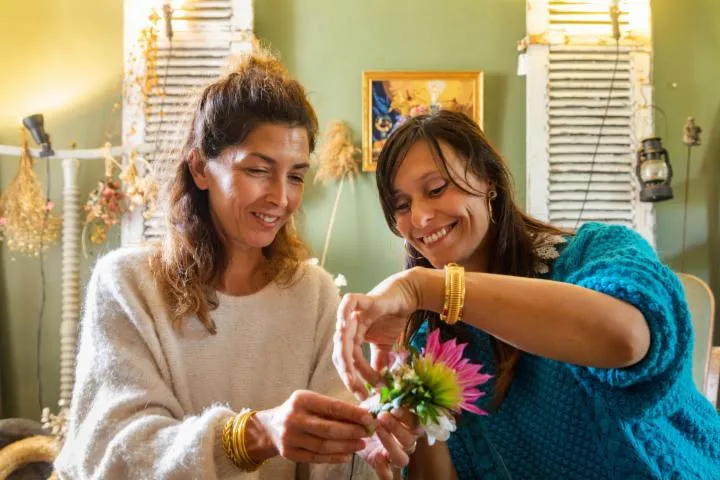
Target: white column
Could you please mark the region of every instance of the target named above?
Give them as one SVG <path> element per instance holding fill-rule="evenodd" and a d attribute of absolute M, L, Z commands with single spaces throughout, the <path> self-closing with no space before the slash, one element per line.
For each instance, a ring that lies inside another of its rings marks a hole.
<path fill-rule="evenodd" d="M 77 182 L 79 167 L 79 160 L 72 158 L 62 159 L 63 175 L 64 179 L 63 196 L 62 262 L 62 318 L 60 328 L 60 388 L 59 407 L 69 406 L 74 383 L 76 349 L 80 308 L 80 283 L 79 279 L 80 263 L 80 217 L 81 213 L 80 200 L 80 193 Z"/>

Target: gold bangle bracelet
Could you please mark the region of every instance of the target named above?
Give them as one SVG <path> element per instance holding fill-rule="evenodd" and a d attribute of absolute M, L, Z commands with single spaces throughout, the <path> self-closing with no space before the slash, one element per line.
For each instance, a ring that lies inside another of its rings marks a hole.
<path fill-rule="evenodd" d="M 256 470 L 267 462 L 267 460 L 259 463 L 255 462 L 250 456 L 246 448 L 245 435 L 249 419 L 257 412 L 253 410 L 246 410 L 228 419 L 224 427 L 222 440 L 225 453 L 235 466 L 247 472 L 251 472 Z"/>
<path fill-rule="evenodd" d="M 445 293 L 443 310 L 440 316 L 441 320 L 449 325 L 453 325 L 462 318 L 464 308 L 465 292 L 465 273 L 463 267 L 453 263 L 451 263 L 445 266 Z"/>

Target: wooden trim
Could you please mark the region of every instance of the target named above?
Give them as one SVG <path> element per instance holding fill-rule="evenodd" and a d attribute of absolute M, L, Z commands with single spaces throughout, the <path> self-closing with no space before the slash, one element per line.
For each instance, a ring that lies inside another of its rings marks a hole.
<path fill-rule="evenodd" d="M 526 80 L 526 208 L 529 214 L 543 221 L 549 221 L 549 179 L 550 169 L 548 148 L 549 144 L 548 109 L 548 75 L 549 47 L 545 45 L 532 45 L 527 52 L 527 60 L 528 68 Z"/>
<path fill-rule="evenodd" d="M 710 322 L 707 341 L 707 347 L 708 355 L 704 369 L 702 392 L 705 393 L 708 391 L 708 375 L 710 371 L 710 365 L 712 361 L 712 355 L 715 353 L 712 345 L 714 332 L 715 304 L 715 300 L 714 295 L 706 282 L 697 276 L 685 273 L 676 273 L 679 278 L 685 278 L 693 281 L 699 284 L 707 293 L 710 300 Z"/>
<path fill-rule="evenodd" d="M 713 347 L 711 351 L 705 385 L 703 393 L 706 397 L 717 409 L 718 407 L 718 394 L 720 379 L 720 347 Z"/>

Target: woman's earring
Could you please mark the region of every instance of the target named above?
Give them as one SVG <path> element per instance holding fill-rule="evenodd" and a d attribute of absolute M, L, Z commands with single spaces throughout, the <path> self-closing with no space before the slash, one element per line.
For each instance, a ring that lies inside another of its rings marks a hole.
<path fill-rule="evenodd" d="M 497 196 L 497 192 L 494 190 L 492 190 L 488 193 L 487 198 L 487 205 L 490 222 L 494 224 L 495 223 L 493 215 L 493 210 L 492 203 L 495 199 Z"/>

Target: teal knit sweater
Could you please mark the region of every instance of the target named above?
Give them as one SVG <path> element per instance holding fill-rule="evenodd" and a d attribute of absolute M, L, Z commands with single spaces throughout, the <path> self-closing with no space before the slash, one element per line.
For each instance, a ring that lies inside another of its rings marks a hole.
<path fill-rule="evenodd" d="M 483 417 L 465 413 L 458 423 L 458 429 L 447 441 L 459 479 L 619 479 L 720 479 L 720 417 L 694 386 L 691 375 L 692 327 L 681 284 L 673 273 L 659 261 L 649 244 L 629 228 L 588 223 L 559 247 L 561 251 L 545 278 L 586 287 L 628 302 L 643 312 L 651 330 L 651 346 L 645 358 L 636 365 L 621 369 L 602 369 L 576 366 L 528 354 L 523 355 L 505 400 L 499 409 Z M 488 334 L 470 327 L 472 342 L 466 352 L 489 373 L 495 373 Z M 424 344 L 426 332 L 423 327 L 414 338 L 416 347 Z M 489 397 L 477 403 L 489 409 Z"/>

